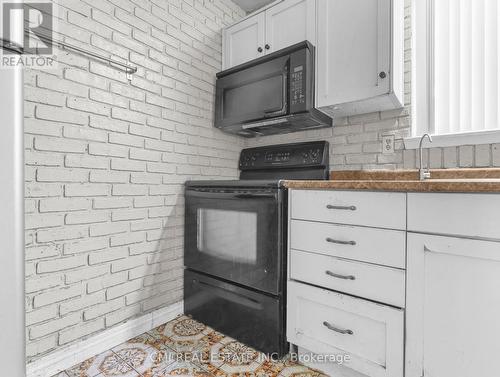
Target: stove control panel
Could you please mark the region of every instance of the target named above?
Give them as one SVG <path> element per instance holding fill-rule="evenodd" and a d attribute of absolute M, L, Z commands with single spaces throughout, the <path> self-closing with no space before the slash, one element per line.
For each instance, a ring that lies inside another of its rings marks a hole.
<path fill-rule="evenodd" d="M 241 153 L 239 166 L 241 170 L 250 170 L 280 168 L 296 168 L 316 166 L 328 166 L 329 148 L 328 142 L 324 141 L 312 142 L 291 144 L 270 146 L 254 148 L 244 149 Z"/>

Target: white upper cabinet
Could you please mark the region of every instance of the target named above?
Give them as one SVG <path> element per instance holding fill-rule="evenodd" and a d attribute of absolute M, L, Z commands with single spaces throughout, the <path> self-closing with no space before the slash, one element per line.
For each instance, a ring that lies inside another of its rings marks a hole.
<path fill-rule="evenodd" d="M 266 43 L 264 47 L 270 52 L 273 52 L 300 42 L 307 40 L 316 46 L 316 0 L 288 0 L 280 3 L 270 8 L 266 12 Z"/>
<path fill-rule="evenodd" d="M 266 8 L 236 24 L 225 29 L 223 33 L 223 70 L 306 40 L 310 41 L 316 48 L 316 107 L 335 117 L 340 117 L 404 107 L 404 0 L 284 0 L 272 4 Z"/>
<path fill-rule="evenodd" d="M 317 25 L 318 29 L 317 50 L 317 108 L 328 107 L 331 113 L 342 116 L 396 108 L 403 105 L 403 92 L 404 10 L 402 0 L 318 0 L 318 12 Z"/>
<path fill-rule="evenodd" d="M 223 69 L 227 69 L 305 40 L 309 40 L 314 46 L 316 42 L 316 0 L 285 0 L 260 12 L 224 29 L 223 34 L 224 53 L 223 60 Z"/>
<path fill-rule="evenodd" d="M 390 41 L 390 0 L 320 0 L 320 7 L 323 11 L 318 15 L 319 39 L 318 60 L 318 74 L 326 79 L 318 81 L 318 86 L 320 105 L 339 104 L 346 102 L 352 102 L 386 93 L 389 89 L 389 77 L 381 78 L 382 71 L 388 76 L 390 65 L 389 59 Z"/>
<path fill-rule="evenodd" d="M 223 70 L 257 58 L 265 54 L 264 48 L 265 42 L 265 12 L 261 12 L 223 30 L 223 49 L 224 53 L 223 60 Z"/>

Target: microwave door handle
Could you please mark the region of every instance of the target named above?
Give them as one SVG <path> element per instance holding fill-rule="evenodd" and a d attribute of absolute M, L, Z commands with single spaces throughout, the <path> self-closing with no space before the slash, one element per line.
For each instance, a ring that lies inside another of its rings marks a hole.
<path fill-rule="evenodd" d="M 283 117 L 281 118 L 271 119 L 263 121 L 252 122 L 245 124 L 242 125 L 242 129 L 246 130 L 250 130 L 261 135 L 265 135 L 255 130 L 256 129 L 268 126 L 271 126 L 283 123 L 287 123 L 288 121 L 287 117 Z"/>
<path fill-rule="evenodd" d="M 274 111 L 276 110 L 269 111 L 265 111 L 265 117 L 273 117 L 286 114 L 287 106 L 287 88 L 288 84 L 287 75 L 285 72 L 284 74 L 282 74 L 283 78 L 282 93 L 282 106 L 280 110 Z"/>
<path fill-rule="evenodd" d="M 265 116 L 266 118 L 270 117 L 281 116 L 279 115 L 284 115 L 286 111 L 286 101 L 285 103 L 282 108 L 282 109 L 275 111 L 265 111 Z"/>

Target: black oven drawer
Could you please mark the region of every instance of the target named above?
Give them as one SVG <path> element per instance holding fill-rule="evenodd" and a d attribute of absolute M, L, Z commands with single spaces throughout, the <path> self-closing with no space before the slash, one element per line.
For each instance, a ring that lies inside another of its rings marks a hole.
<path fill-rule="evenodd" d="M 281 358 L 287 351 L 285 332 L 284 303 L 282 297 L 273 297 L 236 286 L 186 269 L 184 277 L 184 308 L 186 314 L 224 334 L 265 353 L 277 353 Z"/>

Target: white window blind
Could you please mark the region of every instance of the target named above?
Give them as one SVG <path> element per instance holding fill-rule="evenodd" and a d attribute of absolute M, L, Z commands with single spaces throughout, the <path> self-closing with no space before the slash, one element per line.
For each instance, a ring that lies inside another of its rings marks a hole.
<path fill-rule="evenodd" d="M 414 0 L 413 89 L 414 114 L 413 131 L 415 137 L 427 132 L 437 135 L 483 132 L 500 129 L 500 0 Z"/>

